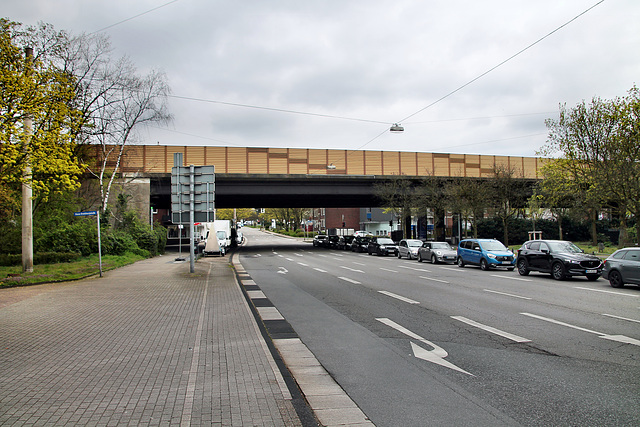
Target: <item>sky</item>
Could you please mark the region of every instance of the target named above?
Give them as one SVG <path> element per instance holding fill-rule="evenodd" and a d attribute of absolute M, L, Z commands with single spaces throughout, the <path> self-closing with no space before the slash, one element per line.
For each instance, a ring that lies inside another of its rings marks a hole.
<path fill-rule="evenodd" d="M 165 72 L 172 94 L 168 101 L 172 123 L 140 130 L 140 143 L 165 145 L 341 149 L 536 156 L 547 141 L 546 119 L 557 119 L 560 105 L 571 107 L 595 97 L 610 99 L 625 96 L 634 85 L 640 85 L 640 1 L 636 0 L 339 0 L 235 0 L 2 0 L 0 16 L 30 26 L 42 21 L 72 34 L 103 32 L 111 39 L 114 58 L 129 57 L 142 75 L 154 70 Z M 388 131 L 395 122 L 403 126 L 404 132 Z"/>

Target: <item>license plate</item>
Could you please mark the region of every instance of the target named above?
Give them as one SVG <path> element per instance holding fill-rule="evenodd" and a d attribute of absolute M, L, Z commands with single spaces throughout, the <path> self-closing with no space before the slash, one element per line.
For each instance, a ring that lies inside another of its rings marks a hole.
<path fill-rule="evenodd" d="M 509 265 L 512 263 L 509 261 L 502 261 L 501 263 L 504 265 Z"/>
<path fill-rule="evenodd" d="M 596 274 L 599 272 L 596 270 L 586 270 L 585 274 Z"/>

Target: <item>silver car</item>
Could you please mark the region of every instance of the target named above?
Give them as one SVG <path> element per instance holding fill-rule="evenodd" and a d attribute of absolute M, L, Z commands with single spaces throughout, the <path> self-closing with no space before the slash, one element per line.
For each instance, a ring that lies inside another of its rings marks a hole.
<path fill-rule="evenodd" d="M 615 288 L 619 288 L 624 286 L 624 284 L 631 284 L 640 285 L 640 248 L 635 247 L 620 249 L 615 252 L 604 261 L 604 267 L 602 277 L 609 280 L 611 286 Z"/>
<path fill-rule="evenodd" d="M 444 262 L 445 263 L 455 263 L 457 258 L 457 251 L 446 242 L 426 242 L 419 248 L 417 257 L 418 261 L 428 260 L 432 263 Z"/>
<path fill-rule="evenodd" d="M 399 242 L 398 249 L 398 258 L 405 257 L 410 260 L 413 259 L 417 259 L 418 253 L 418 249 L 422 246 L 423 242 L 417 239 L 404 239 Z"/>

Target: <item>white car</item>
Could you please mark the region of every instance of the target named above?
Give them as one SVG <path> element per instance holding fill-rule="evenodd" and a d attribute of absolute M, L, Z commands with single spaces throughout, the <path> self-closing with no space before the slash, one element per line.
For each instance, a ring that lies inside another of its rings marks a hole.
<path fill-rule="evenodd" d="M 397 253 L 398 258 L 402 258 L 403 256 L 410 260 L 413 259 L 417 259 L 418 255 L 418 249 L 422 246 L 423 242 L 417 239 L 404 239 L 399 242 L 398 249 L 398 255 Z"/>

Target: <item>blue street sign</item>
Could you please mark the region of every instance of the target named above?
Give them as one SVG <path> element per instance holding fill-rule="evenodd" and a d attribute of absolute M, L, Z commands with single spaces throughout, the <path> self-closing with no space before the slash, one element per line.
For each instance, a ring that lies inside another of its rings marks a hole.
<path fill-rule="evenodd" d="M 97 215 L 97 211 L 85 211 L 83 212 L 76 212 L 75 211 L 74 216 L 88 216 Z"/>

